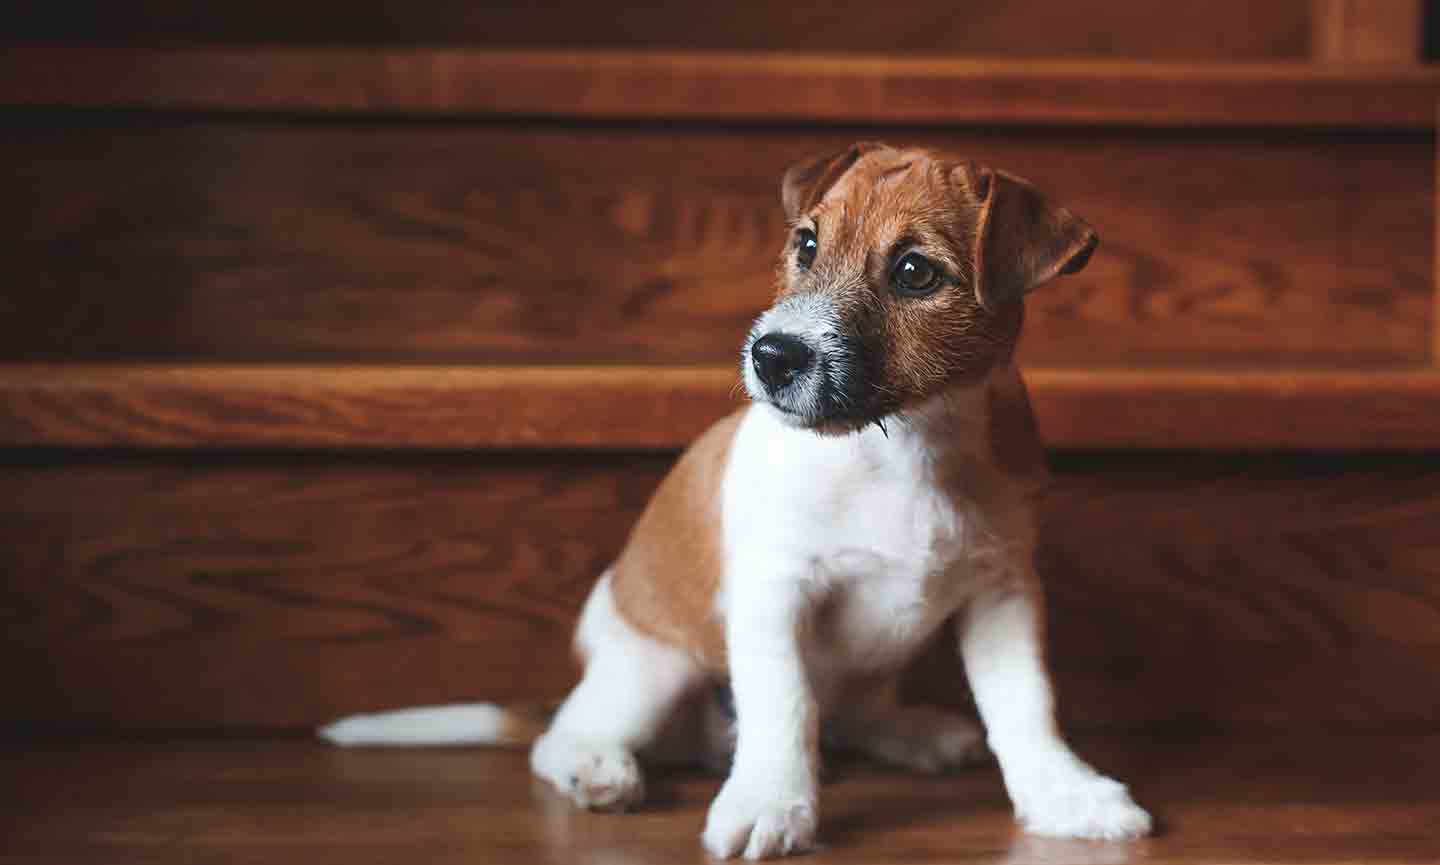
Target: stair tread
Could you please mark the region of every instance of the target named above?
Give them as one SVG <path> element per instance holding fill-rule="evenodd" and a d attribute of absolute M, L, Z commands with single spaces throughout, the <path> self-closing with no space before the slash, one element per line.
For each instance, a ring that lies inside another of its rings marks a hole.
<path fill-rule="evenodd" d="M 337 750 L 297 740 L 223 742 L 32 744 L 10 749 L 5 760 L 9 806 L 1 819 L 9 862 L 80 861 L 220 862 L 239 858 L 358 865 L 422 860 L 471 863 L 705 861 L 696 839 L 719 779 L 683 773 L 651 778 L 651 794 L 662 804 L 628 815 L 575 813 L 530 779 L 523 753 L 511 750 Z M 1154 811 L 1164 827 L 1158 837 L 1130 843 L 1046 840 L 1025 835 L 1015 828 L 997 770 L 988 766 L 949 776 L 916 776 L 845 763 L 822 791 L 822 851 L 805 861 L 890 862 L 1093 862 L 1202 863 L 1434 861 L 1440 802 L 1432 794 L 1434 772 L 1440 769 L 1440 738 L 1433 735 L 1317 735 L 1288 731 L 1267 736 L 1166 741 L 1140 735 L 1081 741 L 1081 752 L 1129 783 L 1138 800 Z"/>
<path fill-rule="evenodd" d="M 0 48 L 0 104 L 168 109 L 473 114 L 653 119 L 1076 125 L 1433 128 L 1440 74 L 1422 65 L 1319 65 L 1299 62 L 1226 64 L 1069 60 L 1011 60 L 748 53 L 497 51 L 423 48 L 330 48 L 270 46 L 152 46 L 74 42 L 52 43 L 20 42 Z"/>
<path fill-rule="evenodd" d="M 64 365 L 0 364 L 0 446 L 187 448 L 197 447 L 544 448 L 672 448 L 682 446 L 717 418 L 742 404 L 733 367 L 672 367 L 614 366 L 595 367 L 310 365 Z M 1440 447 L 1440 369 L 1422 368 L 1245 370 L 1149 369 L 1029 369 L 1026 374 L 1045 441 L 1057 448 L 1297 449 L 1419 450 Z"/>

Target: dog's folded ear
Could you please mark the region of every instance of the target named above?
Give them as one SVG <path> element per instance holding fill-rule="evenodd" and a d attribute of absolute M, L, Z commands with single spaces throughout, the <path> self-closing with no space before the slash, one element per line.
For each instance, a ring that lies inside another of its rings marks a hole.
<path fill-rule="evenodd" d="M 833 153 L 807 158 L 792 166 L 785 172 L 782 182 L 782 200 L 786 217 L 793 221 L 813 207 L 853 164 L 868 152 L 888 148 L 885 144 L 877 142 L 858 142 L 838 153 Z"/>
<path fill-rule="evenodd" d="M 980 304 L 991 311 L 1018 298 L 1059 275 L 1077 272 L 1085 266 L 1099 241 L 1097 233 L 1083 220 L 1066 209 L 1048 202 L 1030 183 L 1021 178 L 967 161 L 954 168 L 954 180 L 965 189 L 976 208 L 974 250 L 975 293 Z"/>

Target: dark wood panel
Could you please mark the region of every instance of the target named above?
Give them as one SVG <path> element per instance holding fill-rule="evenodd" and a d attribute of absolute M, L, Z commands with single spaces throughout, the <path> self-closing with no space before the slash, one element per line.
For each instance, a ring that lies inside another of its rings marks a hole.
<path fill-rule="evenodd" d="M 1214 719 L 1292 725 L 1311 720 L 1373 727 L 1402 720 L 1429 723 L 1440 716 L 1440 698 L 1384 695 L 1419 688 L 1440 670 L 1434 635 L 1440 631 L 1440 461 L 1387 461 L 1352 473 L 1339 458 L 1320 456 L 1298 460 L 1211 461 L 1176 455 L 1131 463 L 1116 457 L 1065 474 L 1046 504 L 1041 565 L 1053 597 L 1053 660 L 1065 689 L 1066 714 L 1083 724 L 1100 705 L 1108 715 L 1135 720 L 1210 722 Z"/>
<path fill-rule="evenodd" d="M 376 460 L 299 455 L 287 458 L 104 458 L 36 465 L 13 459 L 0 472 L 0 662 L 8 685 L 3 720 L 147 728 L 305 726 L 334 714 L 370 708 L 464 698 L 553 699 L 574 679 L 566 644 L 583 593 L 613 556 L 668 457 L 459 456 Z M 1170 455 L 1064 459 L 1046 513 L 1042 561 L 1051 587 L 1053 650 L 1068 719 L 1082 727 L 1157 723 L 1354 725 L 1433 724 L 1440 716 L 1440 694 L 1431 686 L 1440 667 L 1440 465 L 1434 458 L 1229 458 Z M 963 693 L 958 677 L 941 665 L 930 669 L 924 691 L 954 699 Z"/>
<path fill-rule="evenodd" d="M 396 862 L 476 865 L 707 862 L 696 838 L 721 779 L 692 773 L 651 777 L 652 806 L 631 816 L 575 812 L 531 781 L 523 753 L 491 750 L 336 750 L 311 742 L 244 741 L 226 743 L 196 742 L 49 744 L 12 748 L 4 754 L 1 825 L 6 837 L 5 861 L 22 865 L 131 862 L 195 865 L 259 861 L 392 865 Z M 822 790 L 821 850 L 802 861 L 879 865 L 1142 862 L 1152 865 L 1332 865 L 1359 862 L 1381 865 L 1433 862 L 1440 852 L 1433 828 L 1440 816 L 1433 780 L 1440 767 L 1440 744 L 1433 735 L 1329 736 L 1294 732 L 1244 740 L 1083 737 L 1076 747 L 1106 770 L 1129 782 L 1138 799 L 1158 814 L 1165 829 L 1158 837 L 1128 844 L 1042 839 L 1017 832 L 997 769 L 987 766 L 948 776 L 916 776 L 846 764 Z"/>
<path fill-rule="evenodd" d="M 1000 60 L 778 53 L 483 51 L 408 48 L 152 47 L 98 43 L 13 43 L 0 51 L 0 104 L 85 107 L 429 115 L 512 115 L 561 117 L 910 123 L 1012 123 L 1048 126 L 1115 124 L 1138 126 L 1432 128 L 1440 75 L 1420 65 L 1141 63 L 1129 61 Z"/>
<path fill-rule="evenodd" d="M 677 448 L 685 445 L 714 421 L 743 403 L 735 367 L 246 366 L 166 366 L 0 365 L 0 446 L 183 448 L 258 447 L 289 449 L 328 447 L 431 449 L 500 448 Z M 1060 370 L 1040 368 L 1026 372 L 1044 439 L 1055 448 L 1426 450 L 1440 446 L 1440 372 L 1428 369 L 1376 369 L 1365 371 Z"/>
<path fill-rule="evenodd" d="M 1324 62 L 1379 63 L 1414 63 L 1422 60 L 1422 33 L 1426 5 L 1424 0 L 1313 0 L 1311 19 L 1312 30 L 1310 52 L 1313 59 Z"/>
<path fill-rule="evenodd" d="M 877 133 L 872 129 L 841 131 L 471 124 L 282 126 L 221 123 L 97 123 L 69 114 L 34 118 L 0 142 L 0 156 L 15 169 L 0 180 L 0 249 L 7 262 L 7 286 L 0 295 L 0 356 L 8 359 L 407 360 L 494 362 L 730 363 L 752 316 L 769 301 L 774 257 L 784 237 L 776 180 L 793 159 Z M 1429 352 L 1433 162 L 1428 136 L 1292 134 L 891 130 L 898 142 L 942 146 L 1030 177 L 1093 222 L 1104 241 L 1088 269 L 1034 294 L 1025 354 L 1033 362 L 1085 365 L 1193 358 L 1280 361 L 1320 357 L 1347 363 L 1427 357 Z"/>
<path fill-rule="evenodd" d="M 70 468 L 4 467 L 4 499 L 23 504 L 1 517 L 5 678 L 17 684 L 3 712 L 6 717 L 149 727 L 265 726 L 309 724 L 347 705 L 378 705 L 404 695 L 434 700 L 456 697 L 555 695 L 571 677 L 570 630 L 584 593 L 616 552 L 669 458 L 527 459 L 488 457 L 410 460 L 390 465 L 300 457 L 274 462 L 92 464 Z"/>
<path fill-rule="evenodd" d="M 0 18 L 10 38 L 196 40 L 239 42 L 338 44 L 348 43 L 550 47 L 569 49 L 622 48 L 818 51 L 954 55 L 1063 56 L 1082 55 L 1209 59 L 1302 58 L 1308 38 L 1307 0 L 1280 0 L 1257 6 L 1241 0 L 1175 0 L 1160 19 L 1143 0 L 1074 0 L 1061 5 L 1042 0 L 970 0 L 962 4 L 915 0 L 885 4 L 796 0 L 780 10 L 762 0 L 739 0 L 723 4 L 696 3 L 605 5 L 577 2 L 431 2 L 400 7 L 377 0 L 318 0 L 296 5 L 267 0 L 216 0 L 199 5 L 180 0 L 18 0 Z"/>

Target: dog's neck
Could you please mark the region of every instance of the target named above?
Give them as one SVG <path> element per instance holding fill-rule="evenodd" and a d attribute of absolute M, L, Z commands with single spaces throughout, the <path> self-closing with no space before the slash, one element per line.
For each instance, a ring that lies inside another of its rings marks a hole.
<path fill-rule="evenodd" d="M 941 461 L 956 456 L 973 456 L 982 452 L 986 446 L 989 426 L 990 389 L 993 385 L 990 375 L 979 380 L 954 383 L 917 405 L 906 409 L 886 425 L 886 430 L 910 447 L 923 451 L 930 459 Z"/>
<path fill-rule="evenodd" d="M 990 389 L 995 386 L 996 371 L 983 379 L 953 383 L 920 403 L 856 431 L 842 435 L 824 435 L 787 425 L 775 415 L 772 420 L 780 436 L 794 441 L 814 455 L 841 460 L 857 460 L 873 466 L 914 466 L 932 474 L 950 475 L 960 466 L 986 462 L 989 445 Z M 756 408 L 771 414 L 775 411 L 767 407 Z"/>
<path fill-rule="evenodd" d="M 992 369 L 984 378 L 954 384 L 889 421 L 883 431 L 873 425 L 856 435 L 856 453 L 876 465 L 913 466 L 955 494 L 988 502 L 992 508 L 1012 500 L 1027 500 L 1047 487 L 1049 479 L 1044 452 L 1037 434 L 1019 370 L 1012 362 Z"/>

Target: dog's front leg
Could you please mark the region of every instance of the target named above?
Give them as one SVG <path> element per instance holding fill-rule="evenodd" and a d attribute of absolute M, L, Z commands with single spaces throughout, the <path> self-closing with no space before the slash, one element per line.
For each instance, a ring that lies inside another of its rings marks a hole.
<path fill-rule="evenodd" d="M 803 635 L 811 600 L 802 581 L 769 580 L 752 575 L 727 589 L 726 612 L 727 654 L 737 720 L 736 752 L 731 773 L 711 807 L 702 838 L 705 847 L 716 857 L 762 859 L 802 851 L 813 845 L 817 821 L 818 722 L 816 702 L 804 667 Z"/>
<path fill-rule="evenodd" d="M 1031 833 L 1050 836 L 1101 839 L 1130 838 L 1149 833 L 1152 818 L 1132 801 L 1124 785 L 1100 774 L 1074 754 L 1061 737 L 1056 724 L 1052 691 L 1043 653 L 1043 616 L 1038 582 L 1033 578 L 982 595 L 973 601 L 961 626 L 961 647 L 966 670 L 993 751 L 997 757 L 1018 818 Z"/>

